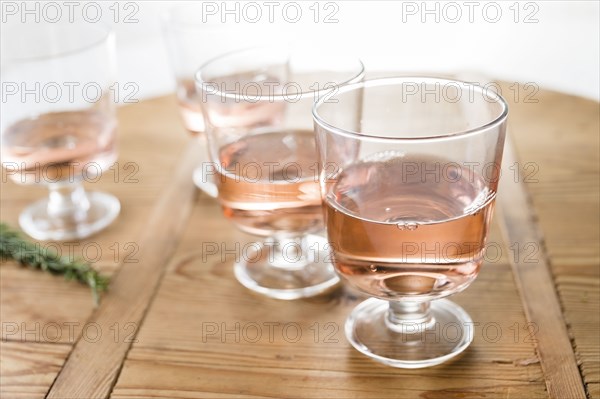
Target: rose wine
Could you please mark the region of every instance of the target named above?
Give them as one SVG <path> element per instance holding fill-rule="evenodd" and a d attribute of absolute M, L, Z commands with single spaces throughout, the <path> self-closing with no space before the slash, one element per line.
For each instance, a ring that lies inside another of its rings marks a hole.
<path fill-rule="evenodd" d="M 486 188 L 483 178 L 457 164 L 431 157 L 400 157 L 396 156 L 371 162 L 367 161 L 353 165 L 340 172 L 334 182 L 328 183 L 326 199 L 326 218 L 329 240 L 334 253 L 336 268 L 351 285 L 371 295 L 384 299 L 422 299 L 446 296 L 464 289 L 477 276 L 483 257 L 485 240 L 494 205 L 495 193 Z"/>
<path fill-rule="evenodd" d="M 52 182 L 81 178 L 84 170 L 88 178 L 93 178 L 116 161 L 116 147 L 115 143 L 116 121 L 95 110 L 82 111 L 47 113 L 34 118 L 20 120 L 7 128 L 2 134 L 2 161 L 5 168 L 12 171 L 10 175 L 15 182 L 25 184 L 44 182 Z"/>
<path fill-rule="evenodd" d="M 177 95 L 180 111 L 186 129 L 193 134 L 205 132 L 205 124 L 202 107 L 210 99 L 211 103 L 207 108 L 213 125 L 220 127 L 254 127 L 273 123 L 282 117 L 285 106 L 284 101 L 277 101 L 268 97 L 282 94 L 283 85 L 278 79 L 265 74 L 246 73 L 229 75 L 215 78 L 209 82 L 204 96 L 197 89 L 194 80 L 183 79 L 178 82 Z M 240 97 L 236 99 L 225 99 L 214 95 L 221 92 L 233 95 L 237 93 Z"/>
<path fill-rule="evenodd" d="M 239 140 L 224 146 L 220 151 L 220 163 L 216 179 L 218 187 L 220 200 L 226 216 L 231 219 L 243 230 L 252 234 L 268 236 L 276 232 L 295 234 L 313 231 L 317 231 L 322 228 L 322 209 L 318 181 L 316 177 L 316 149 L 313 131 L 291 130 L 290 131 L 270 132 L 246 136 Z"/>
<path fill-rule="evenodd" d="M 286 104 L 280 96 L 285 85 L 275 77 L 259 71 L 255 72 L 240 73 L 216 77 L 205 83 L 200 94 L 200 100 L 208 118 L 208 122 L 216 128 L 234 129 L 239 128 L 245 129 L 276 125 L 282 121 Z"/>
<path fill-rule="evenodd" d="M 194 80 L 184 79 L 178 82 L 177 87 L 177 98 L 181 115 L 184 125 L 189 132 L 193 134 L 198 134 L 205 131 L 204 117 L 203 117 L 201 105 L 201 98 L 196 88 Z"/>

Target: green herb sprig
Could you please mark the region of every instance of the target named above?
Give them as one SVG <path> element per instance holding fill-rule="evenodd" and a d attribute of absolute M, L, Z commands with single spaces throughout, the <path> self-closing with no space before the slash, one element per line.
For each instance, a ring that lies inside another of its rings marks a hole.
<path fill-rule="evenodd" d="M 0 223 L 0 256 L 3 260 L 7 260 L 11 259 L 25 266 L 36 268 L 58 275 L 62 274 L 68 280 L 76 280 L 90 287 L 96 307 L 99 303 L 100 293 L 108 288 L 109 279 L 101 275 L 87 263 L 79 260 L 71 260 L 66 257 L 61 257 L 53 251 L 40 245 L 39 243 L 30 242 L 25 239 L 16 231 L 12 229 L 6 223 Z"/>

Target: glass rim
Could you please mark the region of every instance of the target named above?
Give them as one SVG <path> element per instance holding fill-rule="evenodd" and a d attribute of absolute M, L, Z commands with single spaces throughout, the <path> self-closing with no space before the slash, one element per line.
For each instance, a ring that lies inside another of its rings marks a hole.
<path fill-rule="evenodd" d="M 79 54 L 104 44 L 112 40 L 115 36 L 114 30 L 104 23 L 100 22 L 93 25 L 84 24 L 88 26 L 103 32 L 99 37 L 73 49 L 69 50 L 51 52 L 47 54 L 23 57 L 11 57 L 4 54 L 3 55 L 2 65 L 20 64 L 25 63 L 45 61 Z M 73 23 L 68 25 L 50 25 L 53 26 L 59 26 L 62 28 L 65 26 L 74 27 Z M 16 29 L 16 28 L 7 27 L 8 31 Z M 5 31 L 6 34 L 9 33 Z"/>
<path fill-rule="evenodd" d="M 354 59 L 358 67 L 356 73 L 352 73 L 351 77 L 341 82 L 336 82 L 334 86 L 330 86 L 315 90 L 304 90 L 294 95 L 299 96 L 298 100 L 305 98 L 310 95 L 317 95 L 319 98 L 321 94 L 328 92 L 334 88 L 349 85 L 360 82 L 364 78 L 365 72 L 365 66 L 361 59 L 353 56 L 348 56 Z M 205 90 L 205 86 L 211 83 L 204 80 L 201 75 L 202 70 L 214 62 L 221 60 L 233 55 L 256 50 L 277 50 L 281 51 L 281 47 L 273 46 L 253 46 L 227 52 L 214 57 L 203 63 L 196 71 L 194 75 L 194 79 L 196 86 L 200 86 Z M 270 94 L 253 97 L 253 102 L 258 102 L 267 99 L 270 101 L 285 101 L 291 94 Z M 244 93 L 238 92 L 223 92 L 219 90 L 210 94 L 224 98 L 238 100 L 243 100 Z M 294 54 L 294 50 L 283 50 L 290 54 Z M 326 54 L 332 54 L 328 50 Z"/>
<path fill-rule="evenodd" d="M 360 89 L 365 89 L 370 87 L 387 86 L 393 86 L 404 82 L 419 83 L 433 82 L 442 83 L 450 83 L 461 84 L 467 87 L 472 87 L 482 95 L 486 89 L 480 85 L 463 81 L 456 79 L 442 78 L 430 76 L 393 76 L 370 79 L 342 86 L 337 92 L 330 96 L 322 96 L 315 101 L 312 108 L 312 113 L 314 122 L 329 131 L 339 135 L 359 139 L 364 139 L 395 142 L 408 141 L 414 142 L 417 141 L 453 138 L 475 134 L 484 131 L 501 124 L 505 121 L 508 115 L 508 105 L 505 99 L 499 94 L 493 91 L 485 94 L 491 99 L 490 103 L 496 103 L 501 105 L 502 111 L 500 114 L 484 124 L 480 124 L 472 128 L 456 132 L 415 137 L 403 136 L 394 137 L 365 134 L 351 130 L 338 127 L 326 122 L 324 118 L 319 114 L 318 109 L 324 104 L 339 95 Z"/>

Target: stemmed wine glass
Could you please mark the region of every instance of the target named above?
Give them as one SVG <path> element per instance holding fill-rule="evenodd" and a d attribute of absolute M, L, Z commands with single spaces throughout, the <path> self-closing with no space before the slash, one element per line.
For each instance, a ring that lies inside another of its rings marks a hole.
<path fill-rule="evenodd" d="M 355 58 L 316 49 L 297 48 L 289 51 L 278 47 L 261 47 L 232 52 L 213 59 L 200 68 L 196 76 L 197 85 L 201 95 L 211 158 L 214 163 L 213 173 L 218 189 L 218 197 L 226 217 L 232 220 L 238 228 L 248 233 L 265 237 L 264 241 L 244 250 L 234 266 L 235 277 L 247 288 L 268 296 L 281 299 L 293 299 L 317 295 L 340 282 L 324 251 L 326 242 L 313 234 L 322 230 L 322 211 L 317 172 L 317 158 L 311 112 L 312 103 L 323 91 L 345 83 L 361 81 L 364 69 L 362 63 Z"/>
<path fill-rule="evenodd" d="M 473 340 L 473 323 L 468 314 L 457 304 L 442 298 L 464 290 L 475 279 L 481 266 L 498 184 L 508 110 L 507 105 L 500 95 L 476 85 L 458 81 L 421 77 L 397 77 L 366 81 L 346 86 L 320 99 L 313 108 L 317 145 L 321 167 L 321 191 L 325 208 L 328 239 L 333 250 L 336 271 L 352 286 L 373 297 L 357 306 L 346 321 L 345 332 L 350 343 L 359 351 L 376 360 L 391 366 L 406 368 L 418 368 L 436 365 L 461 353 Z"/>
<path fill-rule="evenodd" d="M 115 76 L 114 37 L 110 30 L 99 24 L 62 21 L 53 23 L 47 22 L 8 23 L 2 27 L 2 63 L 1 76 L 3 91 L 1 130 L 1 148 L 2 165 L 12 180 L 20 184 L 45 184 L 49 189 L 50 197 L 30 205 L 20 214 L 19 221 L 23 230 L 32 237 L 42 240 L 60 240 L 81 239 L 101 230 L 111 223 L 119 213 L 120 203 L 114 196 L 99 192 L 85 192 L 82 181 L 94 182 L 117 160 L 116 137 L 117 123 L 112 90 Z"/>

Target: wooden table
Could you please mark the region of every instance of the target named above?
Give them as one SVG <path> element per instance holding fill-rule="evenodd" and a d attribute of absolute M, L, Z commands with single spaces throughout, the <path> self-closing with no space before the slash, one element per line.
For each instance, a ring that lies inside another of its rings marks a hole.
<path fill-rule="evenodd" d="M 342 332 L 345 316 L 363 298 L 345 289 L 323 297 L 290 302 L 267 299 L 242 288 L 232 276 L 232 256 L 207 250 L 207 243 L 217 243 L 223 251 L 253 240 L 238 232 L 223 217 L 216 202 L 195 190 L 191 178 L 199 147 L 182 129 L 172 96 L 149 100 L 120 108 L 120 157 L 118 166 L 87 187 L 115 193 L 123 203 L 121 216 L 109 229 L 89 239 L 61 246 L 67 255 L 70 247 L 76 256 L 99 260 L 94 264 L 112 277 L 111 289 L 97 309 L 93 307 L 88 288 L 5 261 L 0 268 L 1 288 L 0 397 L 5 398 L 148 398 L 300 397 L 371 398 L 403 397 L 442 398 L 492 398 L 585 397 L 600 398 L 599 151 L 599 105 L 595 102 L 542 89 L 532 97 L 538 102 L 525 102 L 525 95 L 507 96 L 511 103 L 509 128 L 515 150 L 507 147 L 505 167 L 519 161 L 521 175 L 507 170 L 501 187 L 500 204 L 490 239 L 501 249 L 498 257 L 485 265 L 475 283 L 464 292 L 453 297 L 478 323 L 473 344 L 458 360 L 430 369 L 404 370 L 385 367 L 361 355 L 348 344 Z M 7 181 L 3 171 L 1 219 L 16 227 L 18 214 L 28 202 L 45 195 L 43 188 L 21 187 Z"/>

